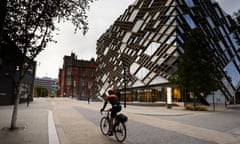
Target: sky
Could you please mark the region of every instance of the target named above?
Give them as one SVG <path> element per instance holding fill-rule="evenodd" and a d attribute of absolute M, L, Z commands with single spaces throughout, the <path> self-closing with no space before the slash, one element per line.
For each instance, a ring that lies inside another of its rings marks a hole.
<path fill-rule="evenodd" d="M 64 54 L 69 56 L 73 52 L 76 54 L 78 59 L 89 60 L 92 58 L 96 58 L 96 43 L 99 38 L 114 22 L 120 15 L 124 13 L 125 9 L 127 9 L 129 5 L 133 3 L 136 0 L 98 0 L 90 5 L 90 9 L 88 12 L 89 29 L 86 35 L 83 37 L 82 31 L 78 31 L 75 35 L 74 30 L 74 26 L 68 22 L 57 24 L 58 29 L 60 30 L 55 33 L 54 38 L 58 43 L 49 43 L 45 49 L 40 53 L 36 59 L 37 62 L 36 77 L 45 77 L 58 78 L 58 73 L 60 68 L 62 68 Z M 232 15 L 232 13 L 240 8 L 240 0 L 217 0 L 222 8 L 229 14 Z"/>

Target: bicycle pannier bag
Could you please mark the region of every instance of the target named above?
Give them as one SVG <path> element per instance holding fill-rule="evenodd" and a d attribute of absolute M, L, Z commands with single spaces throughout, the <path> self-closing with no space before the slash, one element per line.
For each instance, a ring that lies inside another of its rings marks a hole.
<path fill-rule="evenodd" d="M 128 119 L 129 118 L 125 115 L 121 113 L 122 114 L 118 114 L 116 118 L 120 121 L 122 122 L 126 122 Z"/>

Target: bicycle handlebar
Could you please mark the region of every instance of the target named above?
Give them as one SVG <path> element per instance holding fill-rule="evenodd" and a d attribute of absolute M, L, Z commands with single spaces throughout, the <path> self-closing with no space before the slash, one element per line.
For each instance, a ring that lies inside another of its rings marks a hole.
<path fill-rule="evenodd" d="M 100 112 L 102 116 L 102 112 L 110 112 L 111 110 L 111 108 L 107 110 L 100 111 Z"/>

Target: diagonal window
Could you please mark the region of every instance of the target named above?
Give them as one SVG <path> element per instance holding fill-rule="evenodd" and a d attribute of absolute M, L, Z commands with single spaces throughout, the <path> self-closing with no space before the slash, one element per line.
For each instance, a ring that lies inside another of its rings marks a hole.
<path fill-rule="evenodd" d="M 150 56 L 152 56 L 156 51 L 159 47 L 160 45 L 160 43 L 152 42 L 151 43 L 144 52 L 146 54 Z"/>
<path fill-rule="evenodd" d="M 196 28 L 196 24 L 195 23 L 192 19 L 189 14 L 186 14 L 182 16 L 186 19 L 185 20 L 188 24 L 191 29 L 192 29 Z"/>

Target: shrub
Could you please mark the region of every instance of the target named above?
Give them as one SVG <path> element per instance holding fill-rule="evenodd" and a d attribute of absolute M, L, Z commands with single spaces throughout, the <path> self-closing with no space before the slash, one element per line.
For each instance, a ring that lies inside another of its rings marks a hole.
<path fill-rule="evenodd" d="M 197 108 L 194 108 L 194 106 L 190 104 L 186 105 L 185 109 L 188 110 L 195 111 L 193 110 L 198 111 L 208 111 L 207 107 L 203 105 L 199 105 L 195 107 Z"/>
<path fill-rule="evenodd" d="M 207 111 L 208 110 L 206 106 L 202 105 L 200 105 L 196 107 L 196 110 L 199 111 Z"/>
<path fill-rule="evenodd" d="M 185 108 L 187 110 L 194 110 L 194 109 L 193 105 L 189 104 L 187 104 Z"/>

